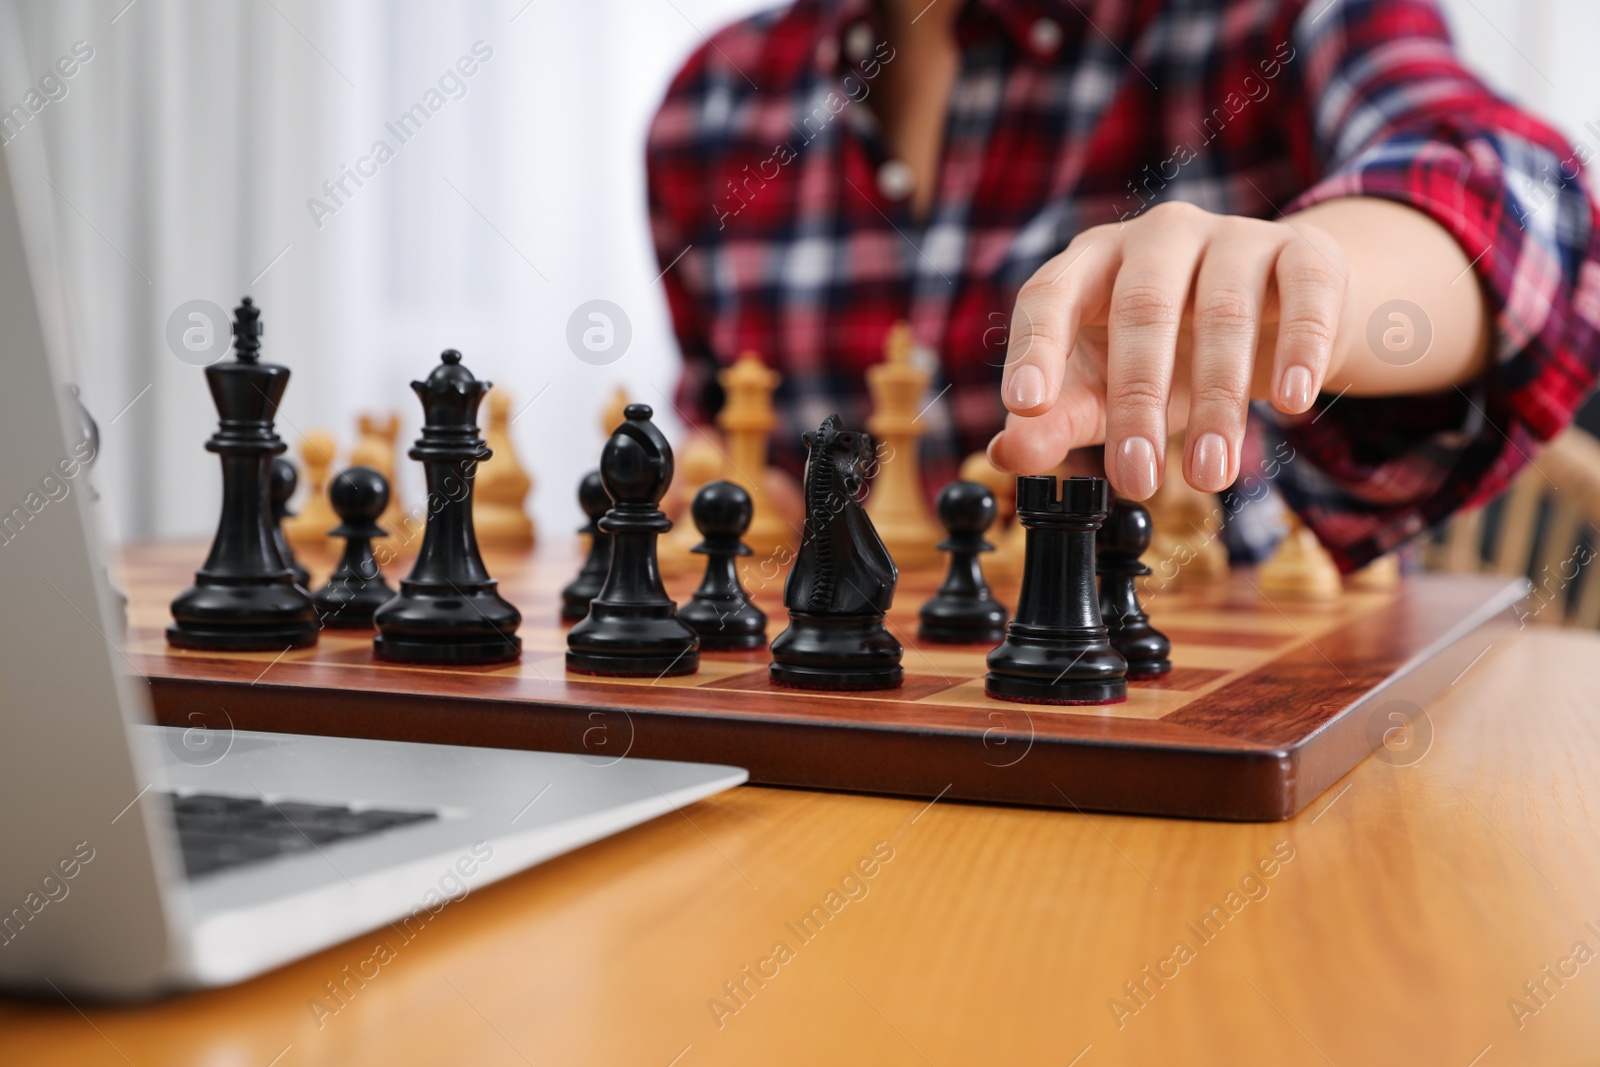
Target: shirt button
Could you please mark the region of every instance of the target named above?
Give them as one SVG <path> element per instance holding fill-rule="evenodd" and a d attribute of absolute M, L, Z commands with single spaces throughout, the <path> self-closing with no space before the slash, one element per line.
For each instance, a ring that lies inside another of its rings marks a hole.
<path fill-rule="evenodd" d="M 1053 55 L 1060 45 L 1062 38 L 1062 30 L 1060 24 L 1052 18 L 1042 17 L 1033 22 L 1029 29 L 1029 43 L 1036 53 L 1045 56 Z"/>
<path fill-rule="evenodd" d="M 844 53 L 851 62 L 858 63 L 869 57 L 875 43 L 874 36 L 871 26 L 864 22 L 856 22 L 845 34 Z"/>
<path fill-rule="evenodd" d="M 914 177 L 909 166 L 901 160 L 889 160 L 879 167 L 876 176 L 880 192 L 888 199 L 898 201 L 903 200 L 910 196 L 914 183 Z"/>

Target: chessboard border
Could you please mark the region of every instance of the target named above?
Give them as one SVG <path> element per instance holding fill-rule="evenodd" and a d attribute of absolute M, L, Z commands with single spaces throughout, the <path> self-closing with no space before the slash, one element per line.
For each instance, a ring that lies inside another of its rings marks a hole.
<path fill-rule="evenodd" d="M 236 729 L 574 752 L 603 765 L 620 752 L 634 757 L 726 763 L 746 767 L 754 784 L 1107 812 L 1236 821 L 1275 821 L 1292 818 L 1383 742 L 1383 727 L 1373 728 L 1374 713 L 1392 700 L 1422 705 L 1453 682 L 1517 622 L 1510 607 L 1526 593 L 1525 580 L 1490 577 L 1418 578 L 1407 581 L 1474 583 L 1476 605 L 1425 646 L 1388 662 L 1365 662 L 1356 700 L 1289 742 L 1294 726 L 1265 701 L 1281 698 L 1282 677 L 1256 679 L 1263 689 L 1259 738 L 1210 732 L 1199 722 L 1138 721 L 1087 716 L 1051 717 L 1044 732 L 1032 725 L 1051 713 L 1019 704 L 996 725 L 975 709 L 966 723 L 916 723 L 867 697 L 850 698 L 861 717 L 724 711 L 716 704 L 695 705 L 694 689 L 653 691 L 654 705 L 643 705 L 639 686 L 587 681 L 580 691 L 596 700 L 508 698 L 465 683 L 430 693 L 379 688 L 353 689 L 302 684 L 287 670 L 248 685 L 236 678 L 194 678 L 169 670 L 147 674 L 157 722 L 188 726 L 193 712 L 223 707 Z M 1377 641 L 1360 615 L 1342 628 L 1351 640 Z M 1231 684 L 1249 686 L 1253 674 L 1282 668 L 1276 659 Z M 1309 658 L 1323 653 L 1309 643 L 1296 651 Z"/>

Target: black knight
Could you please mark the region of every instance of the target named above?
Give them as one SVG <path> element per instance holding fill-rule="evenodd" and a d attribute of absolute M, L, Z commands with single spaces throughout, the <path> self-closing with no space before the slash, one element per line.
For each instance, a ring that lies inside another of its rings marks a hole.
<path fill-rule="evenodd" d="M 868 465 L 873 457 L 872 440 L 868 434 L 842 430 L 838 415 L 829 416 L 816 431 L 802 435 L 809 450 L 804 486 L 806 514 L 800 549 L 785 586 L 785 604 L 789 612 L 789 627 L 772 642 L 771 679 L 778 684 L 814 689 L 876 689 L 897 687 L 903 680 L 902 645 L 885 629 L 884 618 L 892 602 L 899 573 L 860 502 Z"/>

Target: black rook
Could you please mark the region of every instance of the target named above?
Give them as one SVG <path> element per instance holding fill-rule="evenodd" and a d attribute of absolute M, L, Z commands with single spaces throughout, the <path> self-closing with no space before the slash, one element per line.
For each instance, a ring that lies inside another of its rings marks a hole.
<path fill-rule="evenodd" d="M 1058 485 L 1054 476 L 1024 476 L 1017 481 L 1017 516 L 1026 529 L 1024 568 L 1018 606 L 1003 643 L 988 655 L 985 689 L 990 696 L 1014 701 L 1055 704 L 1108 704 L 1126 700 L 1127 660 L 1110 645 L 1108 630 L 1101 618 L 1095 580 L 1095 534 L 1109 513 L 1108 483 L 1102 478 L 1069 477 Z"/>

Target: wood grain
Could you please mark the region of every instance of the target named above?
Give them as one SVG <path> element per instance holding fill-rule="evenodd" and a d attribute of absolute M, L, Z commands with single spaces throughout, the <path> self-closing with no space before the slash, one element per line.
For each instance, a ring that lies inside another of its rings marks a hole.
<path fill-rule="evenodd" d="M 1042 1065 L 1256 1064 L 1289 1067 L 1476 1067 L 1592 1065 L 1600 1048 L 1600 959 L 1582 966 L 1518 1024 L 1507 1004 L 1563 958 L 1581 941 L 1600 951 L 1600 843 L 1592 824 L 1600 803 L 1600 636 L 1535 628 L 1504 638 L 1426 710 L 1430 741 L 1412 763 L 1367 759 L 1303 816 L 1278 824 L 1209 823 L 757 788 L 737 789 L 483 890 L 448 908 L 321 1026 L 308 1004 L 392 933 L 365 936 L 242 986 L 134 1009 L 0 1002 L 0 1064 L 277 1066 L 586 1064 L 706 1067 L 725 1064 Z M 882 841 L 895 852 L 808 944 L 788 930 Z M 794 956 L 719 1025 L 709 1005 L 783 939 Z M 1183 939 L 1195 955 L 1120 1024 L 1108 1001 L 1134 1006 L 1123 987 L 1159 965 Z M 1253 894 L 1207 944 L 1189 930 L 1256 871 Z M 1292 847 L 1293 858 L 1262 879 L 1257 864 Z"/>
<path fill-rule="evenodd" d="M 766 676 L 767 652 L 703 653 L 700 672 L 680 678 L 609 679 L 573 674 L 564 669 L 565 632 L 556 622 L 556 593 L 576 564 L 560 550 L 490 556 L 490 568 L 524 613 L 522 662 L 478 667 L 404 666 L 374 660 L 370 632 L 324 630 L 317 647 L 280 653 L 222 653 L 169 649 L 162 636 L 167 604 L 204 547 L 143 546 L 128 554 L 125 584 L 132 603 L 127 659 L 148 679 L 158 721 L 179 725 L 222 707 L 237 728 L 584 752 L 595 743 L 640 757 L 728 762 L 748 768 L 756 783 L 1201 818 L 1276 820 L 1295 814 L 1382 741 L 1370 728 L 1374 709 L 1397 700 L 1421 703 L 1493 640 L 1483 608 L 1508 601 L 1521 580 L 1492 576 L 1420 576 L 1389 592 L 1352 592 L 1325 604 L 1273 602 L 1242 572 L 1229 581 L 1149 598 L 1153 621 L 1178 633 L 1172 677 L 1131 683 L 1127 702 L 1100 708 L 1027 705 L 991 699 L 983 692 L 986 647 L 918 644 L 914 616 L 939 576 L 915 571 L 904 577 L 889 623 L 905 645 L 906 683 L 896 691 L 820 693 L 775 686 Z M 776 583 L 757 591 L 775 634 L 785 623 Z M 697 577 L 684 574 L 672 592 L 684 599 Z"/>

